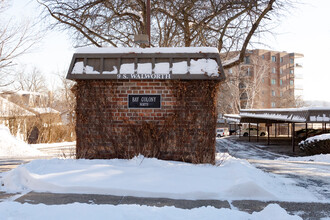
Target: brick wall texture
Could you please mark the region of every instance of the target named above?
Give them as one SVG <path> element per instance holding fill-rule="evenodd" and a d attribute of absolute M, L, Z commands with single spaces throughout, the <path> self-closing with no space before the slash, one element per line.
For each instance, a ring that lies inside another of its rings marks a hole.
<path fill-rule="evenodd" d="M 196 163 L 214 163 L 215 157 L 216 99 L 216 92 L 219 83 L 214 81 L 192 80 L 188 81 L 176 80 L 78 80 L 74 90 L 77 98 L 76 112 L 77 158 L 103 159 L 108 158 L 131 158 L 139 154 L 149 157 L 155 157 L 160 159 L 182 161 Z M 128 94 L 161 94 L 161 109 L 128 109 Z"/>

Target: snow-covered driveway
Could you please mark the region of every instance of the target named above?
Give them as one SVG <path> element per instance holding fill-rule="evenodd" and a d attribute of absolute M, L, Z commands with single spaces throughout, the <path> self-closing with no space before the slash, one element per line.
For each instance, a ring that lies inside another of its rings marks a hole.
<path fill-rule="evenodd" d="M 216 148 L 217 152 L 227 152 L 232 156 L 239 158 L 248 160 L 251 164 L 264 171 L 276 174 L 283 175 L 296 181 L 298 186 L 306 188 L 321 200 L 330 199 L 330 156 L 326 155 L 313 157 L 290 157 L 270 152 L 255 144 L 240 141 L 236 138 L 225 138 L 217 139 Z"/>
<path fill-rule="evenodd" d="M 264 150 L 257 145 L 250 143 L 239 141 L 238 137 L 228 137 L 224 138 L 217 138 L 216 148 L 217 152 L 224 152 L 228 153 L 232 156 L 242 159 L 265 159 L 272 160 L 283 156 L 284 155 L 277 154 Z"/>

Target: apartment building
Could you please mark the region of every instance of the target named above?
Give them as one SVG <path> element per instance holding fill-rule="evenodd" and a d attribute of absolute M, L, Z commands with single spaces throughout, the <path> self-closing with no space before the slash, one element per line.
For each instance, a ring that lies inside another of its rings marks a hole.
<path fill-rule="evenodd" d="M 238 66 L 226 70 L 227 81 L 228 80 L 238 79 L 239 96 L 241 109 L 250 108 L 277 108 L 296 107 L 298 98 L 302 98 L 303 92 L 303 81 L 302 66 L 303 54 L 282 52 L 259 49 L 247 51 L 244 62 Z"/>

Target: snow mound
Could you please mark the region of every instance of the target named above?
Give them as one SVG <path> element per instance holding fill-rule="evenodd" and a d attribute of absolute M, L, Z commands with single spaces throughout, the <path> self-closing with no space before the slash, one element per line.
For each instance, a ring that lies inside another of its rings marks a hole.
<path fill-rule="evenodd" d="M 294 216 L 288 214 L 285 209 L 281 208 L 278 204 L 269 204 L 268 206 L 264 208 L 261 212 L 253 212 L 252 215 L 252 219 L 271 219 L 269 220 L 276 219 L 287 220 L 302 219 L 301 217 L 297 216 L 294 215 Z"/>
<path fill-rule="evenodd" d="M 226 191 L 227 196 L 234 197 L 238 198 L 243 196 L 244 198 L 257 199 L 269 199 L 273 198 L 273 200 L 276 200 L 276 196 L 269 192 L 265 189 L 261 187 L 256 183 L 253 181 L 249 181 L 242 183 L 233 185 L 231 188 Z"/>
<path fill-rule="evenodd" d="M 203 207 L 191 209 L 183 209 L 172 207 L 157 207 L 134 205 L 99 205 L 76 203 L 64 205 L 52 205 L 48 206 L 43 204 L 34 205 L 25 203 L 24 205 L 17 202 L 2 202 L 0 205 L 0 211 L 2 219 L 42 219 L 78 219 L 82 220 L 97 219 L 109 219 L 110 215 L 112 219 L 126 219 L 124 220 L 149 219 L 165 220 L 169 219 L 178 220 L 184 219 L 197 220 L 203 219 L 214 220 L 222 219 L 227 220 L 240 220 L 244 219 L 259 220 L 267 219 L 268 220 L 300 220 L 301 218 L 295 215 L 290 215 L 282 208 L 276 204 L 270 204 L 261 211 L 250 214 L 242 211 L 228 209 L 226 208 L 219 209 L 212 207 Z"/>
<path fill-rule="evenodd" d="M 24 142 L 17 139 L 13 136 L 11 134 L 9 130 L 6 126 L 2 125 L 0 125 L 0 157 L 20 157 L 25 156 L 23 157 L 30 156 L 40 156 L 45 155 L 41 152 L 33 148 L 29 145 Z"/>
<path fill-rule="evenodd" d="M 122 196 L 129 196 L 178 199 L 216 199 L 220 200 L 249 199 L 257 198 L 262 200 L 293 201 L 318 201 L 318 199 L 305 189 L 300 187 L 292 180 L 266 173 L 256 168 L 244 160 L 239 160 L 225 153 L 217 155 L 218 165 L 202 164 L 197 165 L 188 163 L 160 160 L 153 158 L 136 157 L 130 160 L 117 159 L 105 160 L 65 159 L 35 160 L 3 174 L 1 191 L 14 192 L 22 192 L 26 190 L 31 190 L 39 192 L 68 193 L 103 194 Z"/>
<path fill-rule="evenodd" d="M 305 161 L 325 163 L 330 163 L 330 154 L 321 154 L 317 155 L 310 156 L 298 157 L 292 157 L 286 158 L 280 157 L 282 158 L 278 158 L 275 160 L 293 161 Z"/>

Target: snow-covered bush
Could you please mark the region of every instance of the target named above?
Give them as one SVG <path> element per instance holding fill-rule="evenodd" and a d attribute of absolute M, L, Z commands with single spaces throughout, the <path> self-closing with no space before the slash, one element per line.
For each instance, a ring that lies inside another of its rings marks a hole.
<path fill-rule="evenodd" d="M 306 141 L 301 141 L 299 144 L 299 148 L 303 151 L 308 155 L 321 154 L 326 154 L 330 153 L 330 134 L 323 134 L 317 136 L 311 137 L 305 140 Z"/>

